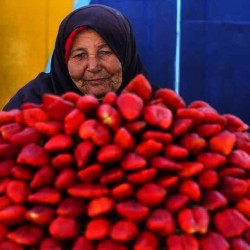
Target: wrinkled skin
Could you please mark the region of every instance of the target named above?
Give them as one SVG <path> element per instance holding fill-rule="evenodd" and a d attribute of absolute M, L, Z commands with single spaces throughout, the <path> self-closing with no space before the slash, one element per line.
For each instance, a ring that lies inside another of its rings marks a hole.
<path fill-rule="evenodd" d="M 122 80 L 122 66 L 118 58 L 115 54 L 107 44 L 97 32 L 92 29 L 87 29 L 78 33 L 74 39 L 71 50 L 67 66 L 71 77 L 77 88 L 84 94 L 92 94 L 98 98 L 102 98 L 107 92 L 114 91 L 114 92 L 118 90 L 121 84 Z"/>

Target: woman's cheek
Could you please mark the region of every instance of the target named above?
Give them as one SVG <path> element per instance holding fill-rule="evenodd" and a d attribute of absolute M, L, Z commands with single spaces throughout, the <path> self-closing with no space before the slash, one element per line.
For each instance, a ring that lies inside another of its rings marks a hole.
<path fill-rule="evenodd" d="M 76 65 L 69 62 L 68 64 L 68 68 L 69 74 L 71 77 L 71 78 L 76 80 L 81 79 L 84 72 L 84 70 L 80 65 Z"/>

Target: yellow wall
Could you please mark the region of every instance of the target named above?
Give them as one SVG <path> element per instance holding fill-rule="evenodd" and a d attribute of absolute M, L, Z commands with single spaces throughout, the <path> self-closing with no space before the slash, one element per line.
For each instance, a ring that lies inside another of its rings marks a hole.
<path fill-rule="evenodd" d="M 63 18 L 73 9 L 73 0 L 63 0 L 59 1 L 55 0 L 22 0 L 18 1 L 0 0 L 0 109 L 19 88 L 35 77 L 40 72 L 45 70 L 49 58 L 53 49 L 58 27 Z"/>

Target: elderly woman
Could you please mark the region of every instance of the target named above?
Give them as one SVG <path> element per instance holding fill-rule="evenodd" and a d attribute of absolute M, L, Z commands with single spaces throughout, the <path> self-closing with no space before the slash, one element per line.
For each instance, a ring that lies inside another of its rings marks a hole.
<path fill-rule="evenodd" d="M 51 62 L 51 69 L 50 73 L 41 73 L 34 79 L 19 90 L 9 102 L 5 105 L 4 110 L 8 110 L 20 107 L 23 103 L 27 102 L 40 103 L 43 93 L 50 93 L 58 95 L 71 91 L 81 94 L 92 94 L 101 99 L 107 92 L 112 91 L 118 92 L 124 88 L 130 80 L 139 73 L 146 74 L 137 51 L 136 42 L 130 22 L 122 13 L 117 10 L 107 6 L 97 4 L 93 4 L 78 9 L 67 15 L 60 25 Z"/>

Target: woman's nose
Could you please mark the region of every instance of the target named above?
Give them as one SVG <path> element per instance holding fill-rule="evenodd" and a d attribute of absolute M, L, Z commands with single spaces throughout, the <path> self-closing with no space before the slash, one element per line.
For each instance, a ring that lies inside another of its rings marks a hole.
<path fill-rule="evenodd" d="M 89 54 L 87 61 L 88 59 L 88 69 L 92 71 L 95 70 L 99 70 L 100 68 L 100 61 L 96 55 L 94 54 L 90 55 Z"/>

